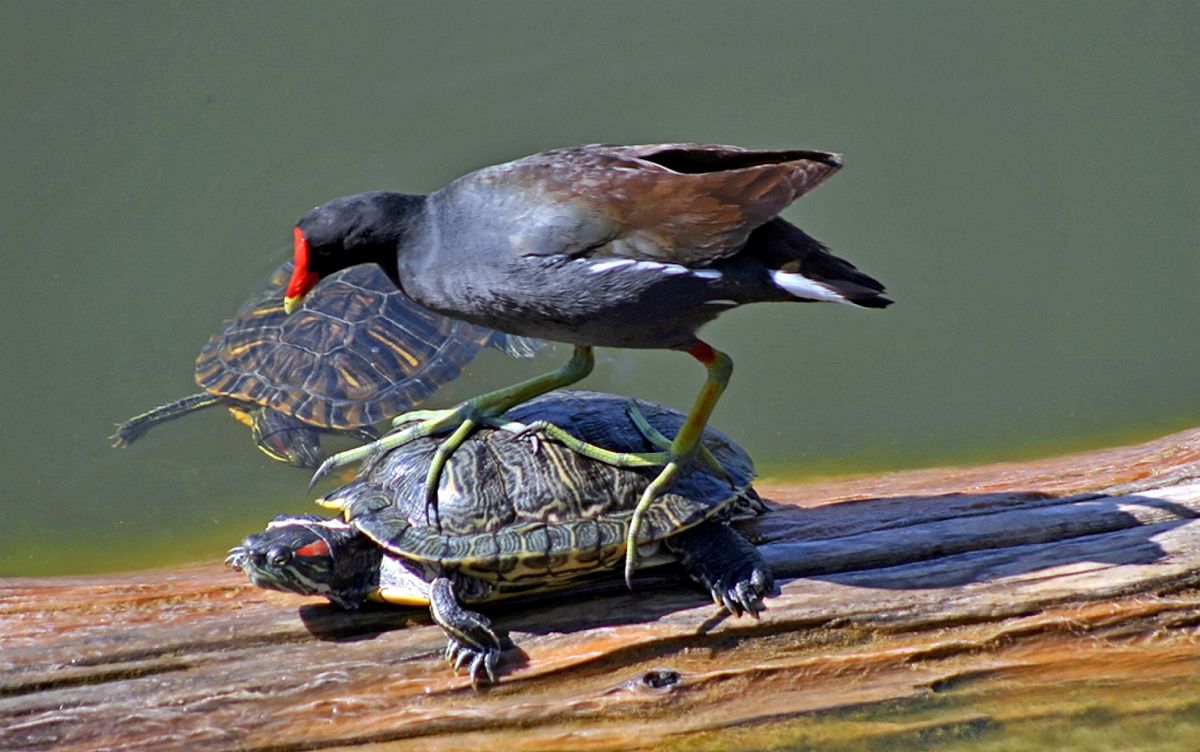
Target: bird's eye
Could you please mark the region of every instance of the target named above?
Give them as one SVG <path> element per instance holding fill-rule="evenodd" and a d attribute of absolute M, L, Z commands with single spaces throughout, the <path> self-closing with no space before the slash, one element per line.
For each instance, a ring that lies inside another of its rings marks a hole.
<path fill-rule="evenodd" d="M 282 546 L 275 546 L 268 550 L 266 557 L 267 563 L 274 567 L 279 567 L 286 566 L 292 560 L 292 553 L 290 549 Z"/>

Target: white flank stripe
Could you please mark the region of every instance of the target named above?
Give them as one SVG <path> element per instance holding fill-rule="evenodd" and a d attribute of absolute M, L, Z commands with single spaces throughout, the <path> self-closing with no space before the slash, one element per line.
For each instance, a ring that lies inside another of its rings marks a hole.
<path fill-rule="evenodd" d="M 640 261 L 635 264 L 635 268 L 640 268 L 650 270 L 656 270 L 668 275 L 675 275 L 688 272 L 687 268 L 677 264 L 648 261 Z"/>
<path fill-rule="evenodd" d="M 630 259 L 617 259 L 607 261 L 591 263 L 589 272 L 596 274 L 636 263 L 636 262 Z"/>
<path fill-rule="evenodd" d="M 602 274 L 613 270 L 627 268 L 634 270 L 653 271 L 668 275 L 675 275 L 687 273 L 688 269 L 682 265 L 651 261 L 637 261 L 633 259 L 614 259 L 598 262 L 588 261 L 589 267 L 588 272 L 594 274 Z"/>
<path fill-rule="evenodd" d="M 775 270 L 770 273 L 774 284 L 795 296 L 806 299 L 826 302 L 849 303 L 847 299 L 835 291 L 824 285 L 796 273 L 789 273 Z"/>
<path fill-rule="evenodd" d="M 692 275 L 698 278 L 714 280 L 721 278 L 722 274 L 720 271 L 713 269 L 692 270 Z"/>

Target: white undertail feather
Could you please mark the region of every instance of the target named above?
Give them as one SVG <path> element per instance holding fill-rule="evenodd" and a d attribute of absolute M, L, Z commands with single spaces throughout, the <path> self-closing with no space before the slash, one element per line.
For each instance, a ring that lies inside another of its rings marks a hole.
<path fill-rule="evenodd" d="M 607 272 L 611 270 L 625 268 L 657 271 L 669 275 L 688 273 L 687 267 L 677 264 L 649 261 L 639 261 L 632 259 L 611 259 L 597 262 L 590 260 L 585 261 L 590 265 L 590 272 L 595 274 Z"/>
<path fill-rule="evenodd" d="M 839 293 L 827 286 L 796 273 L 792 273 L 775 270 L 770 273 L 774 284 L 796 297 L 818 301 L 850 304 L 851 302 Z"/>

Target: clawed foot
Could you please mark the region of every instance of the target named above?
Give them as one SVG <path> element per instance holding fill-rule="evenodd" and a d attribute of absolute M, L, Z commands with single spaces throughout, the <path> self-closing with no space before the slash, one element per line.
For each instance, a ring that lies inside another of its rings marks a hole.
<path fill-rule="evenodd" d="M 539 420 L 525 425 L 518 422 L 498 423 L 493 427 L 511 432 L 514 438 L 519 440 L 528 439 L 530 443 L 532 452 L 536 455 L 540 453 L 543 442 L 552 439 L 553 432 L 562 430 L 552 423 L 544 420 Z"/>
<path fill-rule="evenodd" d="M 430 585 L 430 610 L 433 618 L 445 632 L 449 639 L 445 656 L 456 675 L 463 667 L 467 669 L 472 687 L 477 689 L 479 680 L 485 675 L 489 682 L 495 683 L 495 667 L 502 651 L 502 641 L 486 617 L 463 607 L 458 600 L 453 582 L 448 576 L 434 578 Z"/>
<path fill-rule="evenodd" d="M 467 644 L 454 636 L 450 636 L 445 654 L 453 672 L 457 675 L 466 667 L 473 690 L 478 688 L 479 682 L 485 675 L 489 683 L 496 683 L 495 668 L 502 650 L 498 638 L 491 633 L 496 645 Z"/>
<path fill-rule="evenodd" d="M 732 614 L 739 617 L 744 613 L 748 613 L 756 619 L 765 608 L 763 598 L 778 593 L 771 570 L 747 562 L 745 566 L 736 567 L 708 582 L 701 582 L 710 590 L 714 603 L 719 607 L 723 607 Z"/>
<path fill-rule="evenodd" d="M 779 594 L 774 577 L 766 561 L 756 547 L 726 524 L 712 520 L 707 521 L 668 538 L 664 542 L 669 551 L 675 554 L 692 579 L 709 591 L 715 604 L 736 616 L 748 613 L 756 618 L 764 608 L 763 598 Z"/>

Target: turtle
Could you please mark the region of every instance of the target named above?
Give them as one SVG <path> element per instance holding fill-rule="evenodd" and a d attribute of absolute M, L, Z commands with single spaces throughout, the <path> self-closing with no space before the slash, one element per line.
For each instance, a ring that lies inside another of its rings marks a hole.
<path fill-rule="evenodd" d="M 598 460 L 559 442 L 560 432 L 624 452 L 642 452 L 661 445 L 685 420 L 683 413 L 652 403 L 597 392 L 555 391 L 517 406 L 493 423 L 476 431 L 449 457 L 439 480 L 440 501 L 433 515 L 425 503 L 425 475 L 439 444 L 435 437 L 421 437 L 374 457 L 353 481 L 318 498 L 318 504 L 340 513 L 336 516 L 282 515 L 229 551 L 226 561 L 259 587 L 324 597 L 342 609 L 355 609 L 368 601 L 426 607 L 448 638 L 446 657 L 455 673 L 466 666 L 473 687 L 485 677 L 492 683 L 504 642 L 488 618 L 467 605 L 567 588 L 584 580 L 616 573 L 626 553 L 627 531 L 642 492 L 658 473 L 655 467 L 623 467 Z M 752 487 L 753 463 L 745 451 L 722 433 L 709 427 L 703 435 L 704 447 L 724 472 L 697 462 L 648 508 L 638 533 L 639 568 L 676 561 L 730 614 L 759 616 L 765 597 L 777 594 L 773 574 L 758 549 L 727 523 L 763 512 L 767 508 Z"/>
<path fill-rule="evenodd" d="M 291 316 L 284 313 L 281 295 L 293 269 L 290 259 L 275 271 L 267 287 L 244 304 L 233 319 L 226 320 L 201 350 L 195 365 L 195 379 L 206 391 L 170 402 L 119 424 L 111 439 L 116 447 L 128 446 L 155 425 L 209 406 L 223 405 L 250 427 L 257 446 L 272 458 L 303 467 L 316 468 L 323 458 L 319 432 L 344 433 L 367 442 L 379 436 L 371 425 L 405 411 L 454 378 L 481 349 L 491 346 L 517 357 L 529 357 L 539 349 L 538 341 L 507 335 L 429 311 L 408 299 L 373 265 L 349 268 L 331 277 L 330 284 Z"/>

